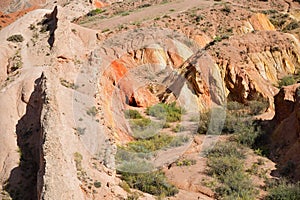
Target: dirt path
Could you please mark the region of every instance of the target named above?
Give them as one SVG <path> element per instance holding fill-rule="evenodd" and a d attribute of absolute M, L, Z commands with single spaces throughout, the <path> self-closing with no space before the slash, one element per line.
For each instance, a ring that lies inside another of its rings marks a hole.
<path fill-rule="evenodd" d="M 93 29 L 98 29 L 102 30 L 107 29 L 112 29 L 119 26 L 119 25 L 123 25 L 127 23 L 147 20 L 150 19 L 167 14 L 170 14 L 179 13 L 192 8 L 197 7 L 202 7 L 204 8 L 213 5 L 214 1 L 210 0 L 178 0 L 180 1 L 176 1 L 165 4 L 162 4 L 156 5 L 139 10 L 133 12 L 126 16 L 116 16 L 112 18 L 94 21 L 83 24 L 82 26 Z"/>

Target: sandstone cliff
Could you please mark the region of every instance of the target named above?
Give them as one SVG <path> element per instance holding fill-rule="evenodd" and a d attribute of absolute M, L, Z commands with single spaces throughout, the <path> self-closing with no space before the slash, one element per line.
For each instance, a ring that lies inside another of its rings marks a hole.
<path fill-rule="evenodd" d="M 300 176 L 300 160 L 298 154 L 300 150 L 299 140 L 300 140 L 299 130 L 300 126 L 299 109 L 299 88 L 300 84 L 297 84 L 289 86 L 283 87 L 278 94 L 274 97 L 275 105 L 275 116 L 273 122 L 275 127 L 274 131 L 271 136 L 271 149 L 272 155 L 275 160 L 279 162 L 279 170 L 283 175 L 288 176 L 294 179 L 299 180 Z"/>

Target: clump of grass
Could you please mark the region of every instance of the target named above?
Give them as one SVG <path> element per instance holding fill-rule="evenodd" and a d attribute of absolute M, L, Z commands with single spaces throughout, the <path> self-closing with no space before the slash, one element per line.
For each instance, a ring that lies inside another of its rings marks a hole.
<path fill-rule="evenodd" d="M 79 87 L 80 86 L 76 85 L 75 84 L 68 81 L 64 79 L 60 79 L 61 86 L 62 85 L 65 87 L 73 89 L 78 89 Z"/>
<path fill-rule="evenodd" d="M 168 122 L 173 122 L 180 121 L 182 114 L 184 114 L 185 110 L 178 106 L 177 106 L 175 102 L 174 102 L 170 104 L 159 103 L 146 109 L 146 113 L 151 116 L 153 116 L 159 119 L 164 119 Z"/>
<path fill-rule="evenodd" d="M 186 130 L 186 128 L 185 127 L 180 125 L 181 124 L 177 124 L 173 129 L 172 127 L 172 131 L 178 133 L 176 132 L 181 132 Z"/>
<path fill-rule="evenodd" d="M 256 140 L 261 134 L 261 129 L 257 128 L 255 123 L 251 116 L 259 114 L 263 112 L 268 107 L 268 103 L 259 101 L 248 101 L 248 105 L 244 105 L 237 102 L 228 102 L 228 108 L 225 120 L 222 129 L 222 134 L 233 134 L 233 139 L 239 143 L 252 148 Z M 205 134 L 207 133 L 210 121 L 211 111 L 206 113 L 200 114 L 200 118 L 199 122 L 198 131 L 196 131 L 200 134 Z M 211 120 L 216 120 L 215 118 Z"/>
<path fill-rule="evenodd" d="M 134 110 L 128 109 L 130 110 L 126 110 L 124 114 L 125 114 L 125 118 L 128 119 L 141 119 L 142 117 L 140 113 L 136 110 Z"/>
<path fill-rule="evenodd" d="M 268 102 L 264 101 L 249 101 L 248 104 L 250 111 L 250 115 L 257 115 L 262 113 L 266 111 L 269 105 Z"/>
<path fill-rule="evenodd" d="M 91 107 L 87 109 L 89 110 L 86 111 L 87 115 L 95 117 L 97 115 L 98 111 L 96 107 L 94 106 Z"/>
<path fill-rule="evenodd" d="M 83 158 L 81 154 L 79 152 L 75 152 L 74 155 L 74 160 L 76 165 L 76 169 L 79 171 L 83 170 L 82 169 L 82 162 Z"/>
<path fill-rule="evenodd" d="M 245 162 L 243 160 L 245 157 L 244 153 L 236 143 L 231 142 L 229 143 L 219 143 L 212 149 L 207 152 L 208 161 L 207 162 L 209 168 L 208 170 L 208 174 L 214 177 L 218 180 L 218 184 L 214 188 L 216 193 L 219 198 L 224 199 L 254 199 L 257 192 L 256 191 L 249 177 L 245 172 L 243 163 Z"/>
<path fill-rule="evenodd" d="M 7 38 L 7 41 L 15 42 L 16 43 L 23 42 L 24 41 L 24 37 L 20 34 L 15 34 L 17 35 L 11 35 L 11 36 Z"/>
<path fill-rule="evenodd" d="M 85 134 L 86 128 L 76 127 L 75 129 L 76 133 L 78 136 L 83 135 Z"/>
<path fill-rule="evenodd" d="M 22 68 L 23 64 L 20 50 L 21 49 L 17 50 L 13 57 L 9 59 L 12 61 L 12 66 L 10 68 L 11 72 L 13 72 L 21 68 Z"/>
<path fill-rule="evenodd" d="M 121 175 L 121 179 L 122 179 L 127 182 L 128 185 L 132 188 L 137 189 L 150 194 L 158 196 L 173 196 L 178 193 L 178 189 L 173 185 L 168 182 L 166 177 L 164 173 L 160 171 L 154 171 L 156 172 L 144 173 L 136 174 L 124 172 L 119 172 Z"/>
<path fill-rule="evenodd" d="M 141 118 L 133 119 L 132 118 L 129 122 L 132 132 L 133 137 L 134 137 L 137 139 L 143 139 L 151 137 L 157 133 L 163 126 L 163 124 L 159 122 L 156 122 L 152 121 L 148 118 L 142 117 L 141 115 Z"/>
<path fill-rule="evenodd" d="M 101 182 L 100 181 L 96 181 L 95 180 L 94 185 L 96 188 L 100 188 L 101 186 Z"/>
<path fill-rule="evenodd" d="M 188 137 L 180 136 L 172 136 L 165 134 L 158 134 L 149 139 L 142 139 L 128 143 L 127 146 L 127 150 L 136 152 L 147 153 L 156 151 L 164 148 L 171 147 L 175 147 L 180 146 L 189 141 L 189 139 Z"/>
<path fill-rule="evenodd" d="M 279 79 L 278 85 L 280 89 L 281 87 L 291 85 L 296 83 L 295 79 L 291 76 L 287 76 L 283 77 L 280 81 Z"/>
<path fill-rule="evenodd" d="M 192 159 L 184 159 L 182 160 L 178 160 L 176 163 L 177 166 L 188 166 L 195 165 L 196 164 L 196 160 Z"/>
<path fill-rule="evenodd" d="M 126 181 L 121 181 L 123 182 L 120 182 L 119 186 L 128 193 L 130 193 L 131 192 L 130 187 L 127 183 Z"/>
<path fill-rule="evenodd" d="M 268 186 L 267 191 L 270 193 L 264 198 L 267 200 L 296 200 L 300 199 L 300 182 L 294 183 L 290 183 L 285 180 L 279 180 L 281 181 L 273 182 L 275 181 L 267 183 Z"/>
<path fill-rule="evenodd" d="M 97 8 L 93 10 L 92 10 L 86 14 L 88 15 L 86 16 L 94 16 L 102 13 L 106 11 L 98 8 Z"/>
<path fill-rule="evenodd" d="M 107 29 L 102 30 L 101 32 L 104 33 L 109 31 L 111 30 L 107 28 Z"/>

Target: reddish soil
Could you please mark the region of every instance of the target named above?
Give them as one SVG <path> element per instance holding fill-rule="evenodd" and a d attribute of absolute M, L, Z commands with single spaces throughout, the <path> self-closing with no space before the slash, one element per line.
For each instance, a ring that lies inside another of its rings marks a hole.
<path fill-rule="evenodd" d="M 17 20 L 19 18 L 31 11 L 40 8 L 37 6 L 33 6 L 29 8 L 27 8 L 27 9 L 12 13 L 6 14 L 5 14 L 1 12 L 0 13 L 0 29 L 5 27 Z M 0 6 L 0 7 L 2 6 L 1 1 Z"/>

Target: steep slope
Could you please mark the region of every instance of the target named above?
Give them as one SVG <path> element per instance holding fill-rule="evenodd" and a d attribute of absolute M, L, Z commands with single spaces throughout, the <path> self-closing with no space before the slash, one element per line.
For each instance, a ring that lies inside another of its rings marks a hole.
<path fill-rule="evenodd" d="M 231 1 L 229 12 L 225 4 L 217 4 L 209 8 L 197 8 L 182 12 L 169 11 L 170 16 L 159 16 L 152 25 L 147 19 L 138 25 L 130 24 L 127 28 L 114 26 L 119 18 L 114 18 L 104 21 L 91 22 L 96 28 L 106 23 L 111 23 L 112 30 L 92 30 L 70 22 L 74 18 L 85 14 L 93 8 L 92 2 L 80 1 L 75 7 L 76 1 L 71 1 L 63 7 L 57 6 L 53 10 L 41 9 L 33 10 L 0 31 L 0 89 L 0 116 L 1 142 L 6 145 L 0 145 L 0 173 L 1 197 L 44 199 L 125 199 L 130 195 L 126 189 L 119 186 L 122 182 L 116 173 L 115 158 L 117 146 L 133 140 L 128 122 L 125 118 L 124 111 L 129 108 L 144 109 L 159 102 L 177 102 L 189 113 L 203 112 L 214 106 L 225 106 L 228 99 L 244 103 L 254 100 L 268 101 L 270 110 L 274 110 L 273 96 L 278 92 L 277 84 L 279 79 L 288 74 L 297 74 L 300 66 L 300 50 L 299 41 L 293 35 L 277 31 L 266 15 L 248 9 L 236 1 Z M 275 98 L 275 121 L 279 124 L 273 136 L 273 144 L 278 150 L 280 163 L 292 161 L 298 172 L 299 160 L 296 153 L 299 149 L 296 143 L 298 126 L 297 116 L 298 100 L 295 90 L 298 85 L 291 88 L 283 88 Z M 182 184 L 180 193 L 173 199 L 180 199 L 186 195 L 195 198 L 204 190 L 201 186 L 191 187 L 187 184 Z M 287 10 L 285 1 L 268 1 L 254 6 L 257 10 L 273 8 Z M 194 142 L 195 154 L 199 154 L 204 137 Z M 295 127 L 287 137 L 283 133 L 286 126 Z M 213 197 L 212 191 L 207 190 L 207 194 L 201 195 L 208 199 Z M 155 199 L 152 195 L 141 193 L 143 199 Z M 52 9 L 54 2 L 50 1 L 44 6 Z M 193 176 L 187 176 L 189 180 L 196 181 Z M 205 170 L 202 162 L 197 164 Z M 68 3 L 59 0 L 57 4 Z M 194 170 L 195 177 L 199 171 Z M 210 1 L 204 5 L 214 3 Z"/>
<path fill-rule="evenodd" d="M 275 128 L 271 136 L 271 147 L 272 156 L 274 160 L 278 161 L 279 165 L 279 172 L 284 175 L 296 180 L 300 180 L 300 160 L 298 154 L 300 150 L 299 139 L 299 128 L 300 123 L 299 118 L 299 84 L 283 87 L 278 94 L 274 97 L 275 105 L 275 116 L 272 122 L 275 124 Z"/>

